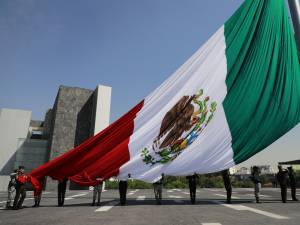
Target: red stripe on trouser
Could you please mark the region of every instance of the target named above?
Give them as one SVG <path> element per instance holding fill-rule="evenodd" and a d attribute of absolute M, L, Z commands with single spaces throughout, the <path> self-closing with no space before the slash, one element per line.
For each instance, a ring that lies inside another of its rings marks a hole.
<path fill-rule="evenodd" d="M 99 177 L 107 177 L 117 175 L 119 167 L 129 160 L 129 152 L 128 145 L 130 137 L 134 130 L 134 120 L 137 114 L 141 109 L 143 107 L 144 101 L 142 101 L 131 110 L 111 125 L 96 135 L 75 148 L 33 170 L 30 175 L 39 179 L 46 176 L 50 176 L 55 179 L 61 180 L 67 177 L 81 185 L 92 185 L 95 183 L 95 179 Z"/>

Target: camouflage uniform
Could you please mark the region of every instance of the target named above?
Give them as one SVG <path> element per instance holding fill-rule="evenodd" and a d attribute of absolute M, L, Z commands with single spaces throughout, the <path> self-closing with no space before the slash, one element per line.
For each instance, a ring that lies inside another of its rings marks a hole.
<path fill-rule="evenodd" d="M 93 202 L 92 204 L 94 207 L 97 196 L 98 195 L 97 203 L 98 207 L 100 205 L 100 201 L 102 189 L 103 184 L 102 182 L 99 184 L 94 186 L 93 195 Z"/>
<path fill-rule="evenodd" d="M 16 181 L 17 173 L 15 172 L 10 174 L 10 180 L 8 186 L 8 194 L 6 208 L 10 208 L 12 207 L 11 203 L 13 202 L 16 190 Z"/>

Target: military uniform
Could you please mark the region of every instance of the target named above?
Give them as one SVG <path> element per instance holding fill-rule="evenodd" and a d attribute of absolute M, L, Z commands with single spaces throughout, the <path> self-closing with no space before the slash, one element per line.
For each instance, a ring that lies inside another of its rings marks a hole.
<path fill-rule="evenodd" d="M 190 192 L 191 203 L 194 204 L 195 204 L 196 198 L 196 191 L 197 179 L 197 175 L 195 174 L 191 176 L 187 176 L 186 178 L 188 179 Z"/>
<path fill-rule="evenodd" d="M 23 174 L 21 174 L 17 176 L 16 181 L 16 195 L 14 201 L 13 207 L 14 209 L 18 209 L 22 208 L 23 203 L 25 198 L 26 198 L 26 192 L 25 185 L 27 181 L 27 175 Z"/>
<path fill-rule="evenodd" d="M 255 195 L 256 203 L 260 203 L 260 194 L 261 186 L 261 182 L 259 174 L 259 170 L 258 167 L 254 167 L 253 170 L 253 172 L 251 178 L 254 183 L 254 193 Z"/>
<path fill-rule="evenodd" d="M 16 190 L 16 181 L 17 173 L 15 172 L 10 174 L 10 180 L 8 186 L 8 195 L 7 199 L 6 208 L 11 208 L 12 206 L 11 204 L 13 201 Z"/>
<path fill-rule="evenodd" d="M 161 178 L 161 179 L 154 183 L 153 184 L 154 191 L 155 197 L 157 204 L 161 204 L 162 196 L 162 190 L 163 182 L 163 178 Z"/>
<path fill-rule="evenodd" d="M 123 207 L 126 203 L 126 199 L 127 189 L 128 185 L 127 180 L 120 180 L 119 182 L 119 186 L 120 202 Z"/>
<path fill-rule="evenodd" d="M 292 200 L 294 201 L 298 201 L 297 197 L 296 196 L 296 183 L 295 174 L 291 166 L 290 168 L 289 166 L 288 171 L 289 179 L 290 183 L 291 191 Z"/>
<path fill-rule="evenodd" d="M 222 172 L 222 176 L 224 184 L 227 194 L 227 203 L 231 203 L 232 187 L 230 176 L 229 170 L 223 170 Z"/>
<path fill-rule="evenodd" d="M 65 195 L 66 191 L 67 183 L 68 179 L 65 178 L 63 181 L 59 181 L 58 184 L 58 206 L 63 206 L 64 204 Z"/>
<path fill-rule="evenodd" d="M 282 202 L 285 203 L 286 203 L 287 197 L 287 189 L 288 175 L 288 171 L 286 170 L 279 169 L 279 170 L 277 174 L 277 179 L 280 185 L 281 190 L 281 194 Z"/>
<path fill-rule="evenodd" d="M 93 195 L 93 202 L 92 204 L 94 207 L 96 199 L 98 196 L 97 203 L 98 207 L 100 204 L 101 194 L 103 185 L 102 181 L 100 184 L 94 186 Z"/>

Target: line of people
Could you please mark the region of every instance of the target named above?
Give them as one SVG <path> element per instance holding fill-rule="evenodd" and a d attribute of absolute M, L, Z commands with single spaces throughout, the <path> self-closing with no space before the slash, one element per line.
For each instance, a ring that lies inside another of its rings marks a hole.
<path fill-rule="evenodd" d="M 24 166 L 19 166 L 19 168 L 10 174 L 10 181 L 8 185 L 8 195 L 6 208 L 11 209 L 21 209 L 26 195 L 26 191 L 25 184 L 28 182 L 34 183 L 34 179 L 24 173 Z M 288 167 L 288 171 L 279 166 L 278 166 L 278 172 L 276 176 L 281 188 L 281 194 L 282 202 L 286 203 L 287 199 L 287 194 L 288 180 L 291 188 L 292 200 L 295 201 L 299 201 L 296 197 L 296 183 L 295 174 L 292 167 Z M 260 199 L 261 181 L 259 168 L 255 165 L 252 169 L 252 173 L 250 177 L 254 184 L 254 194 L 257 203 L 260 203 Z M 229 170 L 222 170 L 219 174 L 222 176 L 227 195 L 226 203 L 231 204 L 232 189 L 232 185 Z M 197 179 L 200 177 L 196 174 L 185 177 L 188 181 L 189 186 L 191 203 L 195 205 L 196 199 L 196 195 Z M 58 206 L 63 206 L 66 192 L 68 179 L 66 177 L 65 179 L 58 181 L 57 193 L 58 201 Z M 162 204 L 162 194 L 164 178 L 164 174 L 162 174 L 160 179 L 153 183 L 154 194 L 157 204 Z M 97 179 L 97 184 L 93 188 L 93 195 L 92 206 L 96 205 L 100 207 L 101 194 L 103 186 L 103 182 L 101 179 Z M 121 206 L 126 205 L 126 197 L 128 185 L 127 180 L 119 180 L 119 186 L 120 202 Z M 34 203 L 33 207 L 39 207 L 41 199 L 41 190 L 34 188 Z M 130 178 L 131 174 L 128 174 L 128 178 Z"/>
<path fill-rule="evenodd" d="M 283 203 L 287 203 L 287 193 L 288 183 L 289 185 L 290 183 L 292 200 L 294 201 L 298 201 L 297 197 L 296 196 L 296 182 L 295 173 L 292 167 L 288 167 L 288 169 L 283 169 L 281 165 L 279 165 L 278 168 L 278 172 L 276 175 L 276 179 L 278 182 L 280 186 L 281 192 L 281 198 Z M 255 167 L 252 167 L 252 172 L 250 178 L 253 181 L 254 185 L 254 192 L 257 204 L 258 203 L 260 203 L 260 199 L 261 181 L 259 168 L 257 166 L 253 166 Z"/>
<path fill-rule="evenodd" d="M 23 203 L 26 197 L 26 186 L 25 188 L 26 183 L 35 183 L 34 178 L 31 177 L 25 174 L 25 170 L 24 166 L 19 166 L 18 169 L 14 170 L 14 172 L 10 174 L 10 180 L 8 186 L 8 194 L 6 206 L 7 209 L 12 209 L 17 210 L 23 208 Z M 40 203 L 41 197 L 41 193 L 42 192 L 37 189 L 35 189 L 34 194 L 34 199 L 35 203 L 34 207 L 38 206 Z"/>
<path fill-rule="evenodd" d="M 192 204 L 196 204 L 196 194 L 197 180 L 199 177 L 196 173 L 185 178 L 188 180 L 190 193 L 190 199 Z M 153 187 L 155 199 L 157 204 L 160 205 L 162 204 L 162 194 L 164 179 L 164 174 L 162 174 L 160 179 L 153 183 Z M 227 203 L 231 203 L 232 188 L 229 170 L 223 170 L 221 173 L 226 191 L 227 191 Z M 121 180 L 120 179 L 119 184 L 120 203 L 122 206 L 126 205 L 126 197 L 127 189 L 128 185 L 127 180 Z M 128 175 L 129 179 L 131 176 L 129 173 Z"/>

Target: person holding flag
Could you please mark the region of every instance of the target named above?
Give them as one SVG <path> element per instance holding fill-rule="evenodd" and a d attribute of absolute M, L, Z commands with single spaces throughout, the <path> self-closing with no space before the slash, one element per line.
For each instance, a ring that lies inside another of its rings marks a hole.
<path fill-rule="evenodd" d="M 201 174 L 218 172 L 227 169 L 243 162 L 264 149 L 297 125 L 300 120 L 300 70 L 299 57 L 284 0 L 245 0 L 238 10 L 221 26 L 209 40 L 192 55 L 189 59 L 164 82 L 119 119 L 102 131 L 71 150 L 33 170 L 30 175 L 40 180 L 47 175 L 59 181 L 67 177 L 73 182 L 86 186 L 94 186 L 97 178 L 108 179 L 115 176 L 120 180 L 127 180 L 128 173 L 135 179 L 151 183 L 156 182 L 162 174 L 174 176 L 186 176 L 194 173 Z"/>

